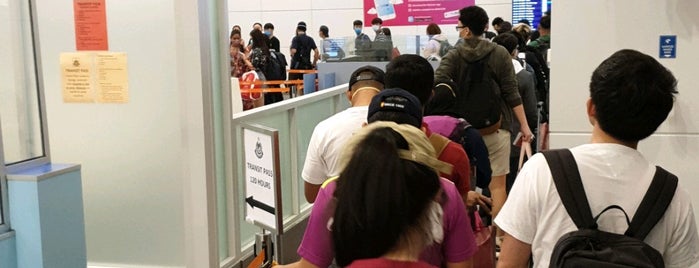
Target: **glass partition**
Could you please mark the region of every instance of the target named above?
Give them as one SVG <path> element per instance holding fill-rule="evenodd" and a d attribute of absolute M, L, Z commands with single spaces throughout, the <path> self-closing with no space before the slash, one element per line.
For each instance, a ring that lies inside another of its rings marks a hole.
<path fill-rule="evenodd" d="M 326 62 L 354 62 L 359 61 L 363 62 L 380 61 L 389 61 L 392 56 L 396 53 L 403 54 L 412 54 L 421 55 L 426 58 L 430 57 L 425 52 L 429 42 L 433 37 L 426 35 L 392 35 L 381 40 L 368 42 L 357 40 L 354 36 L 348 37 L 329 38 L 318 42 L 322 44 L 322 60 Z M 453 34 L 442 34 L 451 45 L 455 45 L 459 38 L 455 30 Z"/>
<path fill-rule="evenodd" d="M 34 1 L 0 1 L 0 119 L 0 174 L 0 234 L 9 230 L 6 170 L 48 161 L 47 139 L 40 81 L 40 64 L 37 56 L 38 46 L 34 25 L 33 10 Z"/>
<path fill-rule="evenodd" d="M 331 115 L 348 107 L 349 103 L 345 98 L 346 85 L 333 88 L 291 99 L 278 104 L 244 112 L 234 115 L 231 123 L 232 127 L 231 131 L 233 144 L 232 159 L 234 167 L 232 187 L 228 189 L 227 195 L 234 197 L 233 204 L 229 204 L 232 213 L 237 219 L 232 223 L 237 231 L 238 246 L 242 253 L 250 250 L 255 240 L 254 235 L 261 229 L 245 221 L 244 180 L 244 174 L 242 126 L 246 124 L 257 124 L 279 130 L 279 148 L 282 203 L 284 230 L 288 230 L 304 219 L 310 211 L 311 206 L 305 200 L 301 173 L 309 140 L 315 125 Z"/>
<path fill-rule="evenodd" d="M 4 163 L 8 165 L 15 164 L 47 156 L 45 140 L 42 134 L 41 96 L 37 77 L 38 69 L 37 60 L 35 56 L 36 46 L 33 36 L 33 32 L 31 12 L 31 1 L 0 1 L 0 63 L 0 110 L 2 129 L 4 156 Z"/>

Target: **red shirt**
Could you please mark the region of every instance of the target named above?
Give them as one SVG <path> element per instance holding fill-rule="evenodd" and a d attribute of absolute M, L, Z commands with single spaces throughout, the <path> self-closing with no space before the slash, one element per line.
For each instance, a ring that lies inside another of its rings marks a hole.
<path fill-rule="evenodd" d="M 461 145 L 449 140 L 447 145 L 438 157 L 439 160 L 446 162 L 452 165 L 453 169 L 451 174 L 446 174 L 440 173 L 440 176 L 448 179 L 453 182 L 461 195 L 464 196 L 468 193 L 470 186 L 470 176 L 471 172 L 470 167 L 470 162 L 468 156 Z M 432 134 L 427 124 L 423 123 L 423 126 L 426 130 L 426 134 L 428 137 Z"/>
<path fill-rule="evenodd" d="M 387 259 L 383 258 L 375 258 L 373 259 L 364 259 L 354 261 L 349 265 L 345 268 L 436 268 L 438 267 L 422 262 L 400 261 Z"/>

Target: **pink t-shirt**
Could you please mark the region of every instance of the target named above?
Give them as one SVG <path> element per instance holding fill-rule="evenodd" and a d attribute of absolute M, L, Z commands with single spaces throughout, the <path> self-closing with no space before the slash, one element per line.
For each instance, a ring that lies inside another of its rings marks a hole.
<path fill-rule="evenodd" d="M 442 204 L 443 212 L 443 218 L 444 238 L 442 243 L 429 246 L 421 255 L 420 260 L 435 266 L 441 267 L 447 262 L 456 263 L 466 261 L 476 253 L 476 245 L 469 218 L 461 197 L 453 183 L 446 179 L 440 178 L 441 185 L 446 197 Z M 300 256 L 318 267 L 328 267 L 334 258 L 334 253 L 332 239 L 328 222 L 335 212 L 327 210 L 327 206 L 332 199 L 336 185 L 336 181 L 332 180 L 321 187 L 313 207 L 303 239 L 297 251 Z"/>
<path fill-rule="evenodd" d="M 366 259 L 356 260 L 345 268 L 436 268 L 438 267 L 422 262 L 415 262 L 403 261 L 391 260 L 383 258 L 375 258 L 371 259 Z"/>

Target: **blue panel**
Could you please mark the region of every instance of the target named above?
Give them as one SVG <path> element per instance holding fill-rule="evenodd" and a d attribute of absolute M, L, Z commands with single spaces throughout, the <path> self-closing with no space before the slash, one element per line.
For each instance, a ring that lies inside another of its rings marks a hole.
<path fill-rule="evenodd" d="M 0 239 L 0 267 L 5 268 L 5 267 L 9 268 L 13 268 L 17 267 L 17 260 L 16 255 L 17 253 L 16 248 L 16 244 L 15 246 L 16 240 L 14 236 L 6 239 Z"/>
<path fill-rule="evenodd" d="M 10 222 L 15 232 L 16 256 L 17 267 L 87 267 L 81 180 L 79 166 L 73 165 L 43 165 L 36 168 L 8 175 L 8 182 L 10 213 Z M 13 177 L 28 180 L 12 180 Z"/>
<path fill-rule="evenodd" d="M 60 175 L 50 179 L 39 181 L 38 186 L 40 212 L 41 216 L 41 228 L 44 262 L 52 267 L 86 267 L 87 263 L 86 254 L 82 192 L 80 174 L 78 170 Z"/>
<path fill-rule="evenodd" d="M 39 209 L 37 183 L 28 181 L 8 181 L 8 190 L 10 209 L 10 222 L 16 233 L 17 263 L 19 267 L 43 267 L 42 258 L 37 256 L 42 256 L 42 246 Z"/>
<path fill-rule="evenodd" d="M 312 93 L 316 91 L 316 84 L 315 80 L 316 78 L 316 74 L 304 74 L 303 77 L 304 87 L 303 92 L 304 90 L 304 94 L 308 94 Z"/>
<path fill-rule="evenodd" d="M 330 88 L 336 86 L 335 83 L 335 73 L 327 73 L 322 76 L 319 76 L 319 90 Z"/>

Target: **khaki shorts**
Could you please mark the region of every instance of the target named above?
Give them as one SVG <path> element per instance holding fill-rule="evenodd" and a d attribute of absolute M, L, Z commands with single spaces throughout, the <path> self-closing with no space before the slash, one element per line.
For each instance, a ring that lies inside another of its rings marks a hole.
<path fill-rule="evenodd" d="M 509 174 L 509 160 L 511 148 L 510 143 L 510 132 L 506 130 L 500 129 L 499 130 L 491 134 L 486 135 L 482 137 L 489 153 L 489 158 L 492 171 L 492 176 L 503 176 Z"/>

